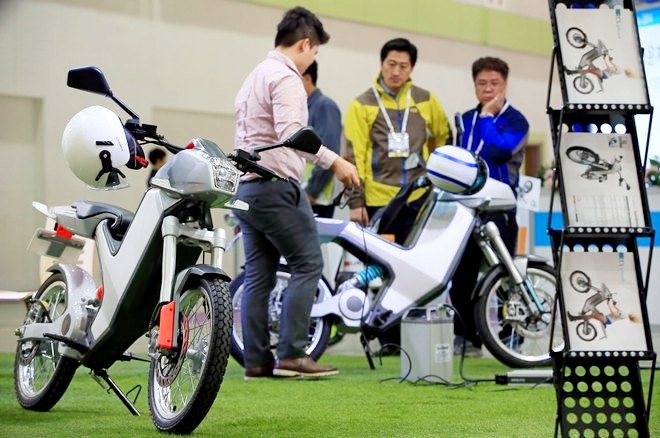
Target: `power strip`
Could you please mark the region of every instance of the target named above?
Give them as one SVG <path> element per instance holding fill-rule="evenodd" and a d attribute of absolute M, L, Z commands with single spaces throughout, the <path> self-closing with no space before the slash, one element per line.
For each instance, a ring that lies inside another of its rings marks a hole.
<path fill-rule="evenodd" d="M 553 370 L 539 370 L 535 369 L 533 370 L 517 370 L 508 372 L 505 374 L 499 374 L 495 376 L 495 383 L 503 385 L 528 385 L 551 384 L 553 383 Z"/>

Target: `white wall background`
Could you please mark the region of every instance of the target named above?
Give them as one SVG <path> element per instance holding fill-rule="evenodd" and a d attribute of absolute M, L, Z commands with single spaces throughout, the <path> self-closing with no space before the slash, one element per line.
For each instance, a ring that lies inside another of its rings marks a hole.
<path fill-rule="evenodd" d="M 29 206 L 33 199 L 52 205 L 70 204 L 75 199 L 95 199 L 135 210 L 143 192 L 147 171 L 126 171 L 132 188 L 115 192 L 90 191 L 70 173 L 60 151 L 61 132 L 72 115 L 88 105 L 102 104 L 122 113 L 110 100 L 66 87 L 67 70 L 84 65 L 97 65 L 104 71 L 116 95 L 140 115 L 144 122 L 157 124 L 170 141 L 182 143 L 195 136 L 211 138 L 228 151 L 233 147 L 233 99 L 244 77 L 272 47 L 276 25 L 283 10 L 228 0 L 0 0 L 0 203 L 0 290 L 34 290 L 39 284 L 38 258 L 25 250 L 35 228 L 46 221 Z M 369 85 L 379 70 L 379 49 L 386 40 L 399 36 L 409 37 L 418 47 L 420 55 L 413 77 L 416 83 L 437 93 L 449 116 L 475 104 L 469 70 L 473 60 L 484 55 L 500 56 L 510 63 L 509 98 L 529 119 L 533 135 L 545 140 L 545 164 L 552 160 L 548 118 L 545 112 L 550 56 L 536 56 L 321 17 L 332 38 L 319 54 L 320 71 L 319 86 L 343 108 Z M 503 3 L 539 19 L 548 15 L 546 1 L 512 0 Z M 652 320 L 660 303 L 650 290 L 649 311 Z M 558 87 L 555 82 L 551 106 L 559 108 Z M 549 247 L 531 249 L 550 258 Z M 223 211 L 213 215 L 219 225 Z M 232 258 L 226 269 L 233 275 Z"/>
<path fill-rule="evenodd" d="M 29 290 L 39 286 L 38 257 L 24 251 L 36 226 L 43 224 L 43 218 L 29 206 L 33 199 L 52 205 L 70 204 L 75 199 L 99 200 L 135 210 L 143 192 L 147 171 L 126 171 L 131 187 L 124 191 L 100 192 L 89 190 L 70 173 L 61 153 L 60 141 L 63 128 L 72 115 L 88 105 L 101 104 L 125 115 L 108 99 L 65 87 L 68 69 L 93 64 L 103 69 L 116 96 L 140 115 L 143 122 L 157 124 L 170 141 L 182 143 L 196 136 L 211 138 L 227 151 L 233 148 L 233 100 L 242 80 L 272 47 L 276 24 L 280 20 L 283 10 L 228 0 L 86 0 L 1 0 L 0 5 L 0 195 L 0 290 Z M 547 154 L 552 157 L 545 106 L 550 58 L 504 51 L 416 34 L 322 18 L 332 38 L 317 57 L 320 65 L 319 86 L 343 108 L 369 85 L 379 70 L 379 49 L 386 40 L 399 36 L 409 37 L 419 48 L 419 60 L 412 77 L 416 83 L 437 93 L 449 116 L 475 105 L 469 68 L 475 58 L 486 55 L 500 56 L 510 63 L 509 99 L 528 116 L 534 134 L 545 139 Z M 539 2 L 539 10 L 546 10 L 545 2 Z"/>

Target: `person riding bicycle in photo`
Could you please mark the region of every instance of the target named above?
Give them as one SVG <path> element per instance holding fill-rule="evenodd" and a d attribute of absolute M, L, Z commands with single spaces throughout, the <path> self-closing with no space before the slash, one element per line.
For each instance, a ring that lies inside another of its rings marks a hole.
<path fill-rule="evenodd" d="M 612 76 L 624 73 L 627 77 L 632 78 L 639 77 L 629 68 L 621 69 L 613 62 L 613 58 L 607 53 L 603 54 L 602 58 L 605 65 L 602 69 L 593 64 L 594 59 L 592 59 L 588 56 L 592 52 L 587 52 L 582 58 L 577 68 L 575 69 L 563 68 L 567 75 L 582 74 L 591 74 L 599 79 L 600 91 L 603 91 L 602 84 L 603 80 L 611 78 Z"/>
<path fill-rule="evenodd" d="M 601 323 L 604 333 L 603 338 L 607 338 L 606 330 L 607 326 L 612 324 L 617 321 L 628 319 L 634 323 L 641 323 L 642 321 L 641 317 L 634 312 L 626 313 L 620 310 L 617 306 L 615 301 L 609 296 L 606 301 L 608 307 L 609 313 L 605 314 L 594 307 L 586 311 L 584 310 L 578 315 L 567 312 L 568 319 L 571 321 L 579 321 L 577 320 L 587 321 L 591 319 L 595 319 Z"/>
<path fill-rule="evenodd" d="M 613 75 L 620 73 L 618 66 L 613 61 L 612 57 L 607 54 L 603 54 L 602 56 L 605 66 L 604 68 L 599 68 L 594 65 L 592 59 L 586 58 L 589 53 L 584 54 L 577 69 L 573 70 L 566 68 L 565 70 L 568 75 L 577 74 L 585 74 L 590 73 L 602 80 L 607 79 Z"/>

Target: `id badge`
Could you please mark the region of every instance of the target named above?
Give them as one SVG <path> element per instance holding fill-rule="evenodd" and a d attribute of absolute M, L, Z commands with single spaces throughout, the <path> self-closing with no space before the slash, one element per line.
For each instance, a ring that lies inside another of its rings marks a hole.
<path fill-rule="evenodd" d="M 395 133 L 397 132 L 390 132 L 388 135 L 388 157 L 408 157 L 409 153 L 409 136 L 407 132 Z"/>

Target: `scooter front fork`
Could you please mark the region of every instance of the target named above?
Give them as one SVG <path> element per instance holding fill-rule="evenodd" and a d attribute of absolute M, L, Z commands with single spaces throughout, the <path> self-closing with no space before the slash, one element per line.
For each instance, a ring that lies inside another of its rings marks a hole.
<path fill-rule="evenodd" d="M 491 241 L 500 261 L 509 273 L 516 287 L 521 293 L 522 298 L 533 315 L 539 315 L 542 306 L 531 284 L 524 274 L 519 271 L 504 242 L 497 226 L 492 222 L 487 222 L 484 227 L 484 231 L 487 238 Z"/>
<path fill-rule="evenodd" d="M 186 239 L 197 244 L 204 250 L 211 253 L 211 265 L 221 271 L 226 243 L 226 232 L 221 227 L 211 231 L 183 224 L 174 216 L 168 216 L 163 219 L 161 230 L 163 238 L 162 275 L 159 303 L 160 307 L 158 321 L 159 328 L 158 337 L 156 345 L 159 350 L 173 350 L 178 348 L 178 335 L 180 331 L 179 310 L 179 300 L 175 293 L 177 254 L 177 244 L 179 239 Z"/>

